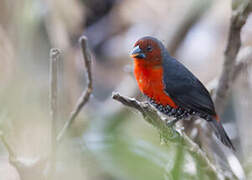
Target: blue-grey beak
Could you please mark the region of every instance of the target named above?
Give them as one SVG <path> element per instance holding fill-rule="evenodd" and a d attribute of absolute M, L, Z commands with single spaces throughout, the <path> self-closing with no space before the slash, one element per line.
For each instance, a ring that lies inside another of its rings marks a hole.
<path fill-rule="evenodd" d="M 146 56 L 142 51 L 139 46 L 138 46 L 134 47 L 134 48 L 130 54 L 131 57 L 133 58 L 137 58 L 142 59 L 146 58 Z"/>

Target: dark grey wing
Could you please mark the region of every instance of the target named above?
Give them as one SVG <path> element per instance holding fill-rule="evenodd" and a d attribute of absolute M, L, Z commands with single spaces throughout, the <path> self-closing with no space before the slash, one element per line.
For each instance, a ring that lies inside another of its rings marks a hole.
<path fill-rule="evenodd" d="M 182 64 L 175 59 L 174 59 L 170 57 L 165 57 L 164 60 L 163 64 L 164 66 L 164 70 L 163 79 L 165 87 L 165 91 L 173 100 L 177 105 L 182 107 L 184 108 L 191 109 L 197 112 L 211 114 L 209 115 L 214 115 L 216 114 L 213 102 L 209 93 L 202 83 Z"/>

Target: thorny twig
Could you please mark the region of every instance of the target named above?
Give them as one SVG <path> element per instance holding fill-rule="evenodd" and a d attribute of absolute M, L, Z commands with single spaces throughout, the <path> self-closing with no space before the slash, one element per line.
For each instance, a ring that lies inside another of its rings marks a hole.
<path fill-rule="evenodd" d="M 176 139 L 177 141 L 182 140 L 189 150 L 190 152 L 195 154 L 207 164 L 209 168 L 213 171 L 218 178 L 219 179 L 224 179 L 224 175 L 217 170 L 217 169 L 211 162 L 208 158 L 206 154 L 200 149 L 198 145 L 191 140 L 186 134 L 177 129 L 175 129 L 175 133 L 173 128 L 167 125 L 167 122 L 162 119 L 155 109 L 152 108 L 148 103 L 140 102 L 134 99 L 123 96 L 122 96 L 118 93 L 113 93 L 112 98 L 118 101 L 127 106 L 138 110 L 143 116 L 145 120 L 157 128 L 160 132 L 165 138 L 165 140 L 172 140 Z M 179 132 L 180 136 L 176 136 Z"/>
<path fill-rule="evenodd" d="M 74 109 L 71 113 L 69 118 L 59 133 L 57 137 L 57 142 L 60 142 L 66 131 L 71 125 L 83 107 L 88 101 L 92 92 L 93 88 L 92 78 L 91 71 L 91 53 L 88 47 L 87 37 L 83 36 L 80 38 L 80 42 L 83 56 L 84 62 L 86 68 L 88 85 L 87 89 L 83 91 L 82 95 L 80 96 Z"/>
<path fill-rule="evenodd" d="M 237 55 L 241 46 L 241 37 L 240 33 L 242 28 L 246 21 L 248 16 L 252 9 L 252 1 L 250 0 L 246 0 L 244 1 L 240 1 L 240 4 L 236 5 L 235 6 L 235 1 L 233 1 L 233 10 L 231 19 L 231 23 L 229 31 L 227 46 L 225 52 L 225 56 L 223 68 L 218 85 L 215 96 L 214 100 L 216 109 L 219 113 L 223 112 L 227 96 L 232 84 L 232 79 L 234 72 L 234 71 Z"/>

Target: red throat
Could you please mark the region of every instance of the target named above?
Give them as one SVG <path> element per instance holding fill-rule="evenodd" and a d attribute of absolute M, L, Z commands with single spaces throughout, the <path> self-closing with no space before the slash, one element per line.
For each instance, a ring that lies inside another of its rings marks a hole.
<path fill-rule="evenodd" d="M 173 100 L 164 92 L 163 75 L 163 69 L 162 65 L 156 65 L 148 64 L 145 60 L 139 59 L 135 59 L 134 62 L 134 73 L 139 87 L 142 93 L 154 100 L 157 104 L 162 104 L 160 105 L 166 106 L 168 105 L 174 108 L 177 108 L 177 106 Z"/>

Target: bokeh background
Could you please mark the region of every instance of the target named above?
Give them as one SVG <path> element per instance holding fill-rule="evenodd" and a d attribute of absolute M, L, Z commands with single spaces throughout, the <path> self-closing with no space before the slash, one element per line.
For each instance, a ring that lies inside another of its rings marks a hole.
<path fill-rule="evenodd" d="M 82 33 L 88 37 L 89 45 L 93 53 L 92 67 L 94 90 L 91 98 L 69 130 L 67 136 L 57 149 L 57 155 L 55 179 L 96 180 L 141 180 L 174 179 L 214 179 L 213 175 L 202 165 L 185 152 L 177 152 L 181 149 L 174 143 L 164 143 L 157 130 L 143 120 L 140 114 L 133 110 L 126 108 L 111 99 L 112 92 L 116 90 L 122 94 L 143 99 L 138 90 L 132 72 L 132 60 L 128 55 L 135 41 L 141 37 L 149 35 L 159 38 L 167 47 L 171 54 L 184 64 L 206 85 L 218 77 L 221 72 L 231 14 L 231 0 L 156 0 L 11 0 L 0 0 L 0 129 L 6 140 L 18 158 L 24 160 L 28 165 L 39 159 L 47 159 L 51 149 L 51 125 L 48 96 L 49 86 L 49 49 L 55 47 L 61 50 L 59 90 L 59 108 L 60 116 L 57 126 L 59 132 L 68 117 L 82 91 L 86 86 L 86 80 L 83 62 L 78 40 Z M 234 83 L 225 112 L 222 117 L 225 129 L 233 140 L 238 150 L 237 154 L 246 172 L 248 179 L 252 179 L 252 125 L 251 121 L 252 95 L 252 75 L 249 65 L 241 74 Z M 19 172 L 8 162 L 8 153 L 6 147 L 0 141 L 0 179 L 7 180 L 20 180 Z M 252 49 L 252 17 L 250 16 L 242 31 L 242 48 L 245 52 Z M 47 170 L 47 163 L 43 163 L 39 166 L 26 173 L 26 179 L 35 179 L 28 175 L 37 172 L 38 176 Z"/>

